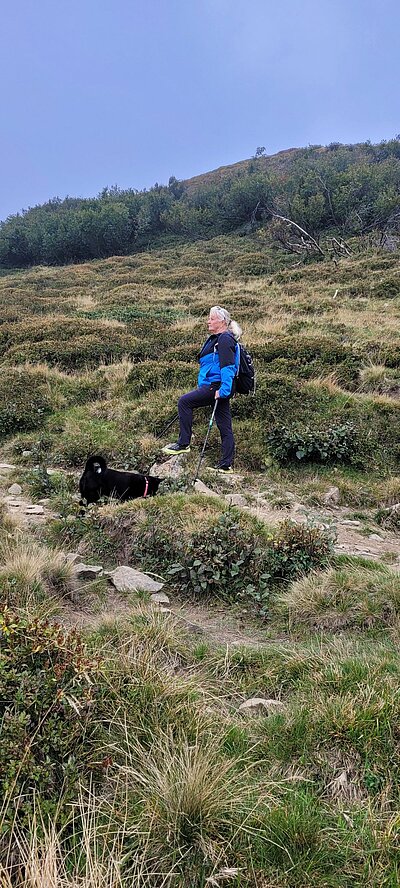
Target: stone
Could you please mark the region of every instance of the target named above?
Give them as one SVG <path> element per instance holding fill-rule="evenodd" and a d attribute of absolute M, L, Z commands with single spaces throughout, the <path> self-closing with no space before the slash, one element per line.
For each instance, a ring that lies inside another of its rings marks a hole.
<path fill-rule="evenodd" d="M 20 496 L 22 493 L 22 486 L 17 483 L 13 483 L 8 489 L 8 494 L 15 496 Z"/>
<path fill-rule="evenodd" d="M 206 485 L 199 479 L 196 479 L 194 486 L 194 490 L 198 493 L 214 497 L 220 496 L 214 491 Z"/>
<path fill-rule="evenodd" d="M 43 498 L 37 501 L 44 506 L 48 506 L 50 502 L 50 499 L 48 498 Z"/>
<path fill-rule="evenodd" d="M 73 565 L 73 569 L 76 576 L 79 580 L 94 580 L 103 574 L 103 567 L 99 565 L 88 565 L 82 562 L 78 562 Z"/>
<path fill-rule="evenodd" d="M 167 605 L 171 602 L 167 594 L 163 592 L 159 592 L 151 594 L 150 598 L 152 603 L 155 604 L 163 605 Z"/>
<path fill-rule="evenodd" d="M 243 702 L 239 707 L 238 711 L 244 714 L 255 715 L 269 715 L 284 710 L 284 705 L 281 701 L 273 699 L 254 697 Z"/>
<path fill-rule="evenodd" d="M 225 498 L 229 504 L 234 506 L 241 507 L 245 507 L 247 504 L 245 497 L 241 494 L 237 493 L 238 494 L 225 494 Z"/>
<path fill-rule="evenodd" d="M 15 469 L 17 467 L 16 466 L 11 464 L 5 463 L 0 463 L 0 471 L 3 472 L 8 472 Z"/>
<path fill-rule="evenodd" d="M 23 504 L 21 500 L 15 500 L 7 497 L 6 500 L 8 506 L 12 508 L 20 508 Z"/>
<path fill-rule="evenodd" d="M 325 505 L 332 506 L 337 506 L 340 501 L 340 492 L 338 486 L 330 486 L 326 492 L 323 497 L 323 501 Z"/>
<path fill-rule="evenodd" d="M 23 450 L 22 453 L 22 457 L 28 457 L 32 455 L 32 451 L 30 450 Z"/>
<path fill-rule="evenodd" d="M 34 515 L 44 514 L 44 510 L 43 506 L 39 505 L 27 505 L 25 508 L 25 513 L 28 514 L 36 514 Z"/>
<path fill-rule="evenodd" d="M 158 582 L 148 575 L 128 566 L 122 565 L 107 573 L 112 583 L 119 592 L 145 591 L 151 593 L 159 592 L 164 586 L 164 582 Z"/>
<path fill-rule="evenodd" d="M 383 537 L 376 533 L 373 533 L 369 535 L 369 539 L 375 541 L 379 541 L 379 542 L 383 541 Z"/>
<path fill-rule="evenodd" d="M 359 527 L 361 526 L 361 522 L 357 520 L 345 519 L 341 521 L 342 526 Z"/>
<path fill-rule="evenodd" d="M 185 458 L 185 454 L 180 454 L 180 455 L 172 457 L 162 463 L 155 463 L 150 469 L 149 474 L 156 477 L 163 478 L 179 479 L 184 474 Z"/>

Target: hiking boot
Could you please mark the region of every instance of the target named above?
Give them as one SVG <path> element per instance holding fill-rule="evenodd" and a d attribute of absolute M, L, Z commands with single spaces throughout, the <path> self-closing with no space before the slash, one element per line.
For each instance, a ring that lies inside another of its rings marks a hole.
<path fill-rule="evenodd" d="M 171 455 L 176 455 L 190 453 L 190 446 L 182 446 L 177 443 L 173 443 L 162 448 L 162 452 Z"/>
<path fill-rule="evenodd" d="M 217 465 L 213 470 L 218 473 L 227 475 L 228 474 L 234 474 L 234 469 L 230 466 L 221 466 Z"/>

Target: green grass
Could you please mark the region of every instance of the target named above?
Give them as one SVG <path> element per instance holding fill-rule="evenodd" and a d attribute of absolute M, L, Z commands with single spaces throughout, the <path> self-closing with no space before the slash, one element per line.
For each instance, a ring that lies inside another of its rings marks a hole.
<path fill-rule="evenodd" d="M 50 616 L 72 585 L 59 553 L 83 544 L 86 557 L 110 567 L 120 562 L 166 571 L 193 539 L 214 546 L 227 505 L 220 499 L 169 491 L 153 500 L 103 506 L 79 516 L 77 477 L 89 451 L 100 450 L 116 467 L 148 470 L 165 442 L 155 437 L 175 410 L 178 396 L 196 381 L 196 358 L 210 304 L 225 304 L 245 329 L 244 340 L 257 361 L 257 395 L 233 402 L 238 468 L 244 476 L 244 494 L 255 490 L 280 509 L 295 499 L 322 512 L 324 495 L 330 486 L 338 486 L 342 503 L 370 527 L 376 510 L 400 500 L 398 371 L 400 366 L 399 303 L 393 284 L 397 259 L 353 244 L 354 254 L 336 265 L 326 261 L 299 266 L 256 236 L 220 237 L 190 244 L 170 242 L 149 252 L 60 268 L 38 268 L 0 275 L 0 346 L 4 397 L 2 437 L 4 458 L 17 463 L 15 478 L 32 499 L 48 497 L 58 519 L 21 535 L 2 512 L 0 586 L 3 608 L 21 620 Z M 85 590 L 76 607 L 96 611 L 96 627 L 84 639 L 85 649 L 102 665 L 95 679 L 97 745 L 92 753 L 98 779 L 83 790 L 60 785 L 60 819 L 48 823 L 49 800 L 39 788 L 22 833 L 8 831 L 0 844 L 4 884 L 9 888 L 11 867 L 5 848 L 14 847 L 25 866 L 25 888 L 44 884 L 48 860 L 55 888 L 95 888 L 99 885 L 186 888 L 225 884 L 240 888 L 394 888 L 400 881 L 398 841 L 399 721 L 398 621 L 400 593 L 396 566 L 337 557 L 326 569 L 268 589 L 262 620 L 256 617 L 254 598 L 245 605 L 264 643 L 258 646 L 219 645 L 185 631 L 185 622 L 152 610 L 142 601 L 129 601 L 125 618 L 99 625 L 99 598 L 107 602 L 107 585 Z M 308 429 L 314 440 L 348 421 L 356 431 L 355 454 L 352 463 L 273 459 L 267 442 L 271 429 L 284 425 L 296 434 Z M 274 533 L 243 510 L 231 510 L 242 535 L 262 547 L 270 544 Z M 251 695 L 281 700 L 283 708 L 273 715 L 244 718 L 237 707 Z M 199 413 L 195 418 L 193 447 L 185 469 L 192 478 L 209 417 Z M 233 621 L 246 621 L 246 613 L 238 602 L 223 605 Z M 206 463 L 218 458 L 218 434 L 213 430 Z M 179 591 L 184 602 L 195 584 L 187 562 L 186 586 Z M 210 480 L 210 485 L 228 493 L 231 488 Z M 24 682 L 25 657 L 17 681 Z M 246 570 L 254 571 L 256 554 Z"/>

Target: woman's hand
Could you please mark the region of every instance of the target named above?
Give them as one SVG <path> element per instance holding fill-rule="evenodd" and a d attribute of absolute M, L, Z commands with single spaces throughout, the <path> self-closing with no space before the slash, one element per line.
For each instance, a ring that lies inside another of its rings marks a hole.
<path fill-rule="evenodd" d="M 215 397 L 216 401 L 218 398 L 219 400 L 220 394 L 219 390 L 216 390 L 215 393 Z"/>

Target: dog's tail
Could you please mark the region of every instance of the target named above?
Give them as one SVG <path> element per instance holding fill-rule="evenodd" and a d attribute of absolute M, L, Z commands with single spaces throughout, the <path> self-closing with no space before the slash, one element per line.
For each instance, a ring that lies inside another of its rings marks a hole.
<path fill-rule="evenodd" d="M 85 471 L 92 471 L 97 474 L 102 474 L 106 471 L 107 467 L 106 460 L 102 456 L 98 455 L 94 455 L 89 457 L 86 463 Z"/>

